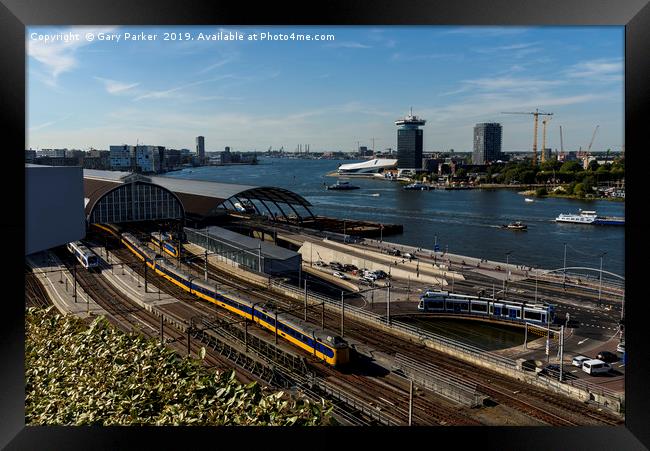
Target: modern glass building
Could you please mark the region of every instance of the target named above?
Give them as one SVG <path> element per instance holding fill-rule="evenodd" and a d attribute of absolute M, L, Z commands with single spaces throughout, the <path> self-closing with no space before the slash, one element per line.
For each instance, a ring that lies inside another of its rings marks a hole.
<path fill-rule="evenodd" d="M 474 144 L 472 158 L 472 164 L 481 165 L 501 159 L 502 127 L 500 123 L 480 123 L 475 125 L 474 130 Z"/>
<path fill-rule="evenodd" d="M 402 119 L 398 119 L 394 124 L 398 126 L 397 135 L 397 169 L 421 169 L 422 165 L 423 141 L 423 130 L 418 127 L 425 125 L 426 121 L 413 115 L 411 110 L 410 114 Z"/>

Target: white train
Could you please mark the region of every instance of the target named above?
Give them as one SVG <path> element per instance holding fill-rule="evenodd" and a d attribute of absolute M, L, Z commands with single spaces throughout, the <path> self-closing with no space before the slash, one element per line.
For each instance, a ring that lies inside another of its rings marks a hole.
<path fill-rule="evenodd" d="M 97 268 L 99 265 L 99 260 L 96 254 L 85 246 L 82 242 L 78 241 L 67 243 L 67 248 L 77 259 L 81 263 L 84 268 L 88 269 Z"/>
<path fill-rule="evenodd" d="M 543 325 L 554 322 L 554 308 L 552 304 L 509 301 L 466 295 L 452 294 L 446 291 L 428 290 L 420 298 L 417 310 L 428 312 L 438 312 L 443 313 L 481 315 L 508 320 L 525 322 Z"/>

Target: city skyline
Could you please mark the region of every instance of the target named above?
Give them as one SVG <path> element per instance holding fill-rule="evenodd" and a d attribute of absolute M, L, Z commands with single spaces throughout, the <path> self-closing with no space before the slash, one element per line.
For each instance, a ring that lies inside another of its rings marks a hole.
<path fill-rule="evenodd" d="M 214 27 L 137 27 L 71 28 L 29 27 L 27 31 L 28 125 L 26 148 L 107 148 L 111 145 L 141 143 L 193 149 L 195 136 L 205 136 L 206 151 L 224 150 L 225 145 L 235 149 L 264 151 L 269 147 L 291 151 L 300 143 L 310 143 L 312 152 L 356 149 L 357 143 L 380 150 L 397 147 L 394 121 L 410 111 L 428 121 L 424 129 L 424 151 L 472 151 L 473 127 L 478 122 L 497 122 L 503 125 L 503 152 L 532 150 L 533 117 L 500 114 L 504 111 L 546 111 L 555 113 L 547 131 L 547 147 L 560 149 L 559 125 L 563 125 L 565 150 L 586 149 L 596 125 L 600 125 L 592 151 L 621 150 L 623 139 L 623 27 Z M 314 33 L 335 35 L 335 41 L 161 41 L 163 32 L 214 33 Z M 158 41 L 56 41 L 46 44 L 32 36 L 69 32 L 90 33 L 159 33 Z"/>

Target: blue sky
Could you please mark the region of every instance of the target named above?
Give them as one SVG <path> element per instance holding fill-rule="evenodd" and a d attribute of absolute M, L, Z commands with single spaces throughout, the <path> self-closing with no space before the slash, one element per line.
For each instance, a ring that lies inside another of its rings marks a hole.
<path fill-rule="evenodd" d="M 147 144 L 194 149 L 194 136 L 205 135 L 206 150 L 222 150 L 225 145 L 238 150 L 295 149 L 299 143 L 310 144 L 311 150 L 354 150 L 359 142 L 370 147 L 374 136 L 377 149 L 396 148 L 395 120 L 410 111 L 426 119 L 424 143 L 425 151 L 471 151 L 473 127 L 477 122 L 500 122 L 503 126 L 503 151 L 532 150 L 533 116 L 500 114 L 504 111 L 542 111 L 555 113 L 547 128 L 547 147 L 560 148 L 559 125 L 563 127 L 565 151 L 588 146 L 596 124 L 600 126 L 591 150 L 620 149 L 624 142 L 623 68 L 624 27 L 324 27 L 213 27 L 137 27 L 69 28 L 29 27 L 27 31 L 27 146 L 34 148 L 106 148 L 112 144 Z M 260 33 L 275 34 L 333 34 L 334 41 L 259 41 Z M 220 31 L 243 33 L 244 41 L 198 41 L 198 33 L 214 34 Z M 80 41 L 45 42 L 37 37 L 69 32 L 80 33 Z M 86 41 L 85 33 L 120 34 L 121 41 Z M 191 33 L 195 41 L 163 41 L 164 32 Z M 140 33 L 157 34 L 157 41 L 125 41 L 125 33 Z M 258 41 L 247 39 L 256 32 Z M 538 141 L 541 149 L 541 120 Z"/>

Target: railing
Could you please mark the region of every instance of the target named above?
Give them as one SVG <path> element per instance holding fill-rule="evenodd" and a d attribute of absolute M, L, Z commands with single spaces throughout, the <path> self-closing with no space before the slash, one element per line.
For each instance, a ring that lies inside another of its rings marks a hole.
<path fill-rule="evenodd" d="M 472 408 L 481 405 L 483 401 L 487 396 L 481 395 L 477 392 L 476 385 L 459 380 L 455 374 L 447 370 L 435 367 L 434 365 L 420 362 L 398 353 L 395 357 L 395 364 L 408 378 L 439 395 L 451 400 Z"/>

